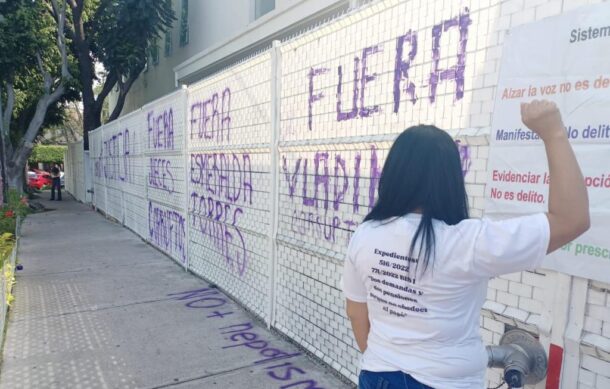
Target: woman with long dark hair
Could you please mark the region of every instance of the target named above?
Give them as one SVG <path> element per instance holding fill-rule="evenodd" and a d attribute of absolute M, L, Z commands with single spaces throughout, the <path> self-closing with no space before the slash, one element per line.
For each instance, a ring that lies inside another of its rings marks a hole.
<path fill-rule="evenodd" d="M 347 301 L 347 311 L 358 347 L 363 352 L 359 386 L 363 389 L 423 388 L 452 389 L 483 388 L 487 357 L 479 332 L 480 311 L 486 297 L 488 280 L 498 275 L 537 268 L 546 254 L 556 250 L 585 232 L 589 227 L 588 199 L 583 177 L 569 142 L 557 107 L 551 102 L 535 101 L 521 106 L 522 119 L 525 125 L 540 136 L 545 145 L 550 175 L 548 212 L 498 221 L 469 218 L 467 198 L 458 150 L 452 138 L 445 132 L 433 126 L 414 126 L 399 135 L 389 152 L 380 178 L 378 202 L 352 236 L 344 267 L 343 288 Z"/>

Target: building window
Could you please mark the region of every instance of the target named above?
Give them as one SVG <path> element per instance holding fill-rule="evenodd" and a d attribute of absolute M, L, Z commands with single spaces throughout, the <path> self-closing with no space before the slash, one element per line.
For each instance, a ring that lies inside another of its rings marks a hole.
<path fill-rule="evenodd" d="M 275 8 L 275 0 L 255 0 L 255 7 L 254 18 L 255 20 L 268 13 L 274 10 Z"/>
<path fill-rule="evenodd" d="M 188 16 L 188 0 L 182 0 L 181 12 L 180 29 L 180 46 L 182 47 L 187 45 L 189 41 L 189 37 Z"/>
<path fill-rule="evenodd" d="M 159 63 L 159 46 L 157 40 L 158 39 L 154 39 L 152 43 L 151 42 L 150 51 L 151 61 L 153 65 L 158 65 Z"/>

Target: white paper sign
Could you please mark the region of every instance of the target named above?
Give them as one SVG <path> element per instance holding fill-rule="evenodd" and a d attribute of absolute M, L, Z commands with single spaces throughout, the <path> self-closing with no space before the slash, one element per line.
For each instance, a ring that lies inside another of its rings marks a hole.
<path fill-rule="evenodd" d="M 546 258 L 543 267 L 578 276 L 610 283 L 610 21 L 610 4 L 605 3 L 588 7 L 518 28 L 510 32 L 505 44 L 492 124 L 488 184 L 486 188 L 486 214 L 493 216 L 513 216 L 519 214 L 548 211 L 548 166 L 542 141 L 522 124 L 520 117 L 520 103 L 537 99 L 547 99 L 556 102 L 560 109 L 568 135 L 582 169 L 588 189 L 592 221 L 592 227 L 587 233 Z"/>

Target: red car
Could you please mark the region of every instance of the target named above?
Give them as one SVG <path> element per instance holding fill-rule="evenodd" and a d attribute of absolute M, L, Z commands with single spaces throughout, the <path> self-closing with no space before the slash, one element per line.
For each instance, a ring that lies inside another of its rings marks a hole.
<path fill-rule="evenodd" d="M 51 175 L 47 172 L 39 170 L 29 170 L 28 173 L 28 186 L 34 189 L 41 190 L 45 187 L 51 188 L 52 183 Z"/>

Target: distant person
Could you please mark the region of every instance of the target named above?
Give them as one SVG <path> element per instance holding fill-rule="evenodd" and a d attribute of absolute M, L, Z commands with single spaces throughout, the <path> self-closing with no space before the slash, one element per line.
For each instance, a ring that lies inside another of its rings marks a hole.
<path fill-rule="evenodd" d="M 436 127 L 422 125 L 409 128 L 398 136 L 387 156 L 380 180 L 378 201 L 353 235 L 348 248 L 342 283 L 354 336 L 362 355 L 359 382 L 360 389 L 379 388 L 391 389 L 404 388 L 468 389 L 483 388 L 488 357 L 479 332 L 480 311 L 486 298 L 488 280 L 499 275 L 538 268 L 544 257 L 585 232 L 590 224 L 588 197 L 582 173 L 567 137 L 560 113 L 553 102 L 535 101 L 521 106 L 522 122 L 544 141 L 550 174 L 548 212 L 497 221 L 468 218 L 468 202 L 458 150 L 450 135 Z"/>
<path fill-rule="evenodd" d="M 52 201 L 55 200 L 55 190 L 57 190 L 57 199 L 58 201 L 62 201 L 61 187 L 61 172 L 58 164 L 56 164 L 52 167 L 51 172 L 52 183 L 51 192 L 51 196 L 50 200 Z"/>

